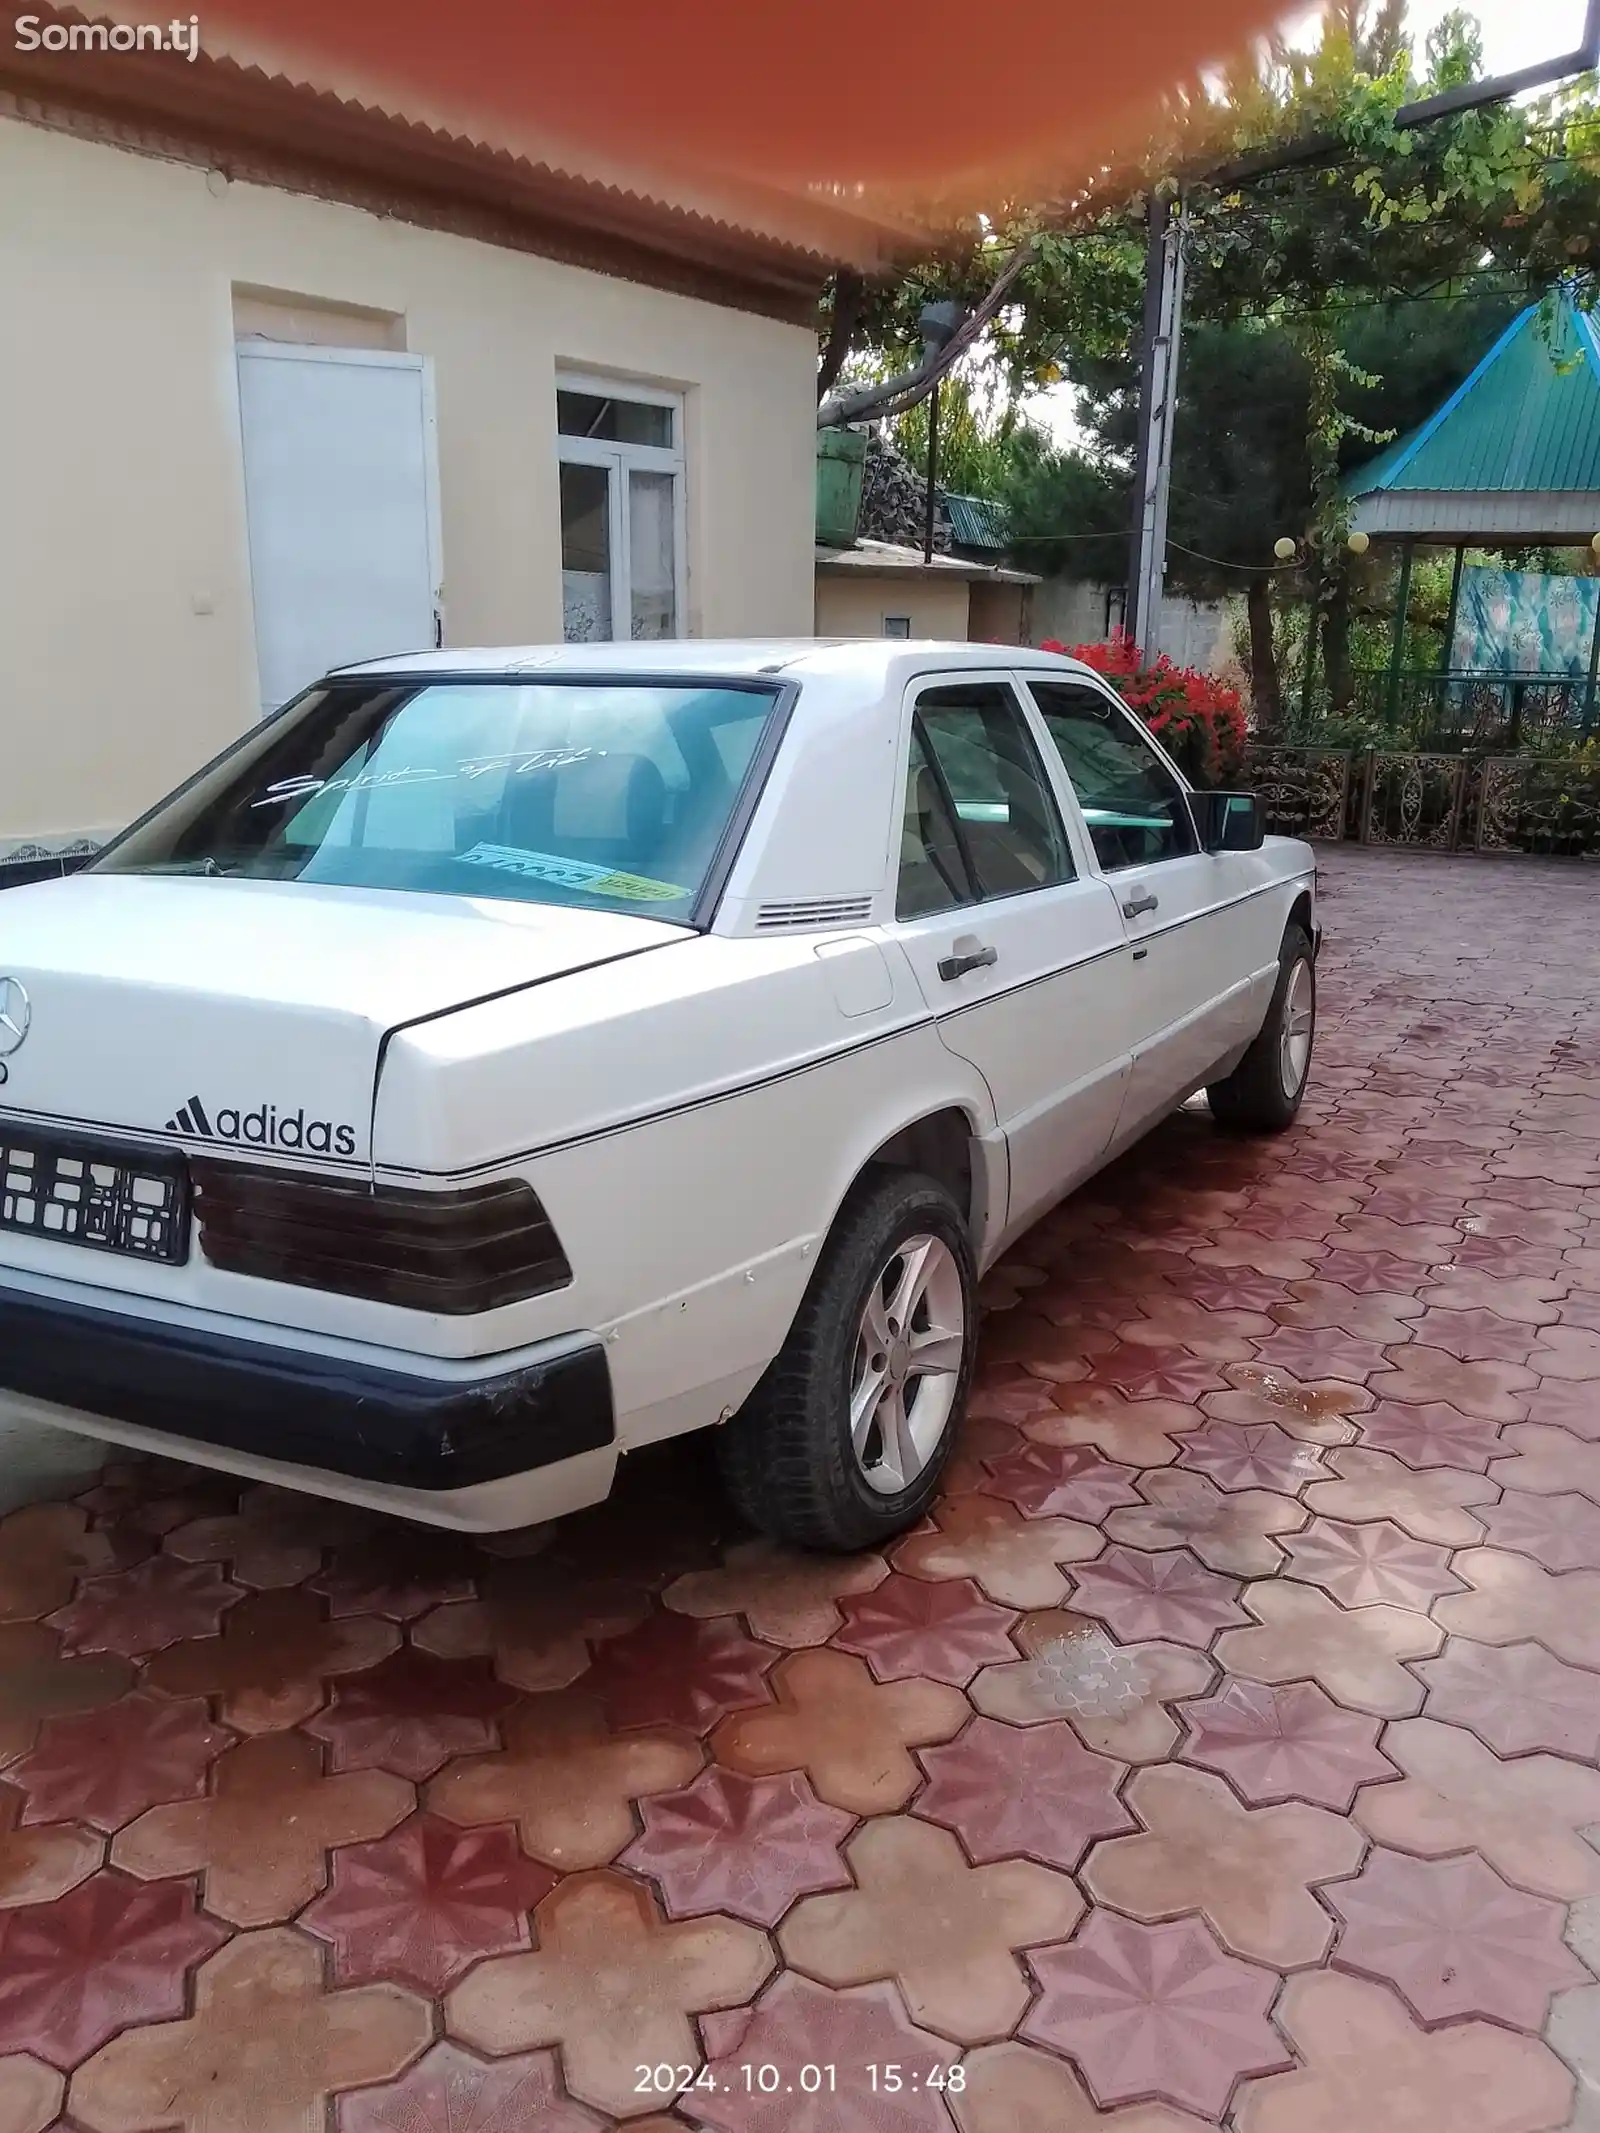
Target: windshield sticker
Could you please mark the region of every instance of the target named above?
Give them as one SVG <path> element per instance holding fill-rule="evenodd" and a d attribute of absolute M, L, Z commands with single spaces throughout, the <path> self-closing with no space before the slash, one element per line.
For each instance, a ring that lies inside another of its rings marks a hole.
<path fill-rule="evenodd" d="M 426 783 L 469 781 L 498 771 L 510 778 L 566 766 L 591 759 L 597 752 L 593 748 L 552 748 L 533 752 L 522 750 L 462 760 L 450 767 L 401 766 L 361 772 L 340 778 L 322 779 L 307 775 L 290 777 L 269 785 L 263 796 L 250 803 L 253 809 L 296 803 L 324 793 L 350 793 Z"/>
<path fill-rule="evenodd" d="M 692 893 L 683 887 L 557 855 L 492 844 L 482 843 L 457 856 L 461 863 L 530 878 L 604 897 L 637 902 L 678 900 Z"/>

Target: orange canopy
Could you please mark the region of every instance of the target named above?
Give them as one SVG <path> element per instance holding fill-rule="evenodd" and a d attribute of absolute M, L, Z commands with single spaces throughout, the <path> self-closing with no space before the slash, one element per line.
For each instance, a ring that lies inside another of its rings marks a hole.
<path fill-rule="evenodd" d="M 1140 0 L 1128 7 L 1087 0 L 922 0 L 914 7 L 877 0 L 744 0 L 383 0 L 200 0 L 202 49 L 524 154 L 547 154 L 552 139 L 625 171 L 658 167 L 857 208 L 906 212 L 922 223 L 994 201 L 996 189 L 1018 184 L 1063 191 L 1108 155 L 1136 144 L 1164 90 L 1227 57 L 1284 11 L 1276 0 Z M 142 0 L 110 0 L 123 20 L 150 15 Z"/>

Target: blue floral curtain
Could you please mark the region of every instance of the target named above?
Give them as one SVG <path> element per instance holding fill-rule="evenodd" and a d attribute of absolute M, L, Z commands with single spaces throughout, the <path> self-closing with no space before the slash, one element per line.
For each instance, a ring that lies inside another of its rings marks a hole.
<path fill-rule="evenodd" d="M 1506 673 L 1586 674 L 1596 619 L 1600 579 L 1507 570 L 1472 566 L 1463 570 L 1450 663 L 1454 670 Z"/>

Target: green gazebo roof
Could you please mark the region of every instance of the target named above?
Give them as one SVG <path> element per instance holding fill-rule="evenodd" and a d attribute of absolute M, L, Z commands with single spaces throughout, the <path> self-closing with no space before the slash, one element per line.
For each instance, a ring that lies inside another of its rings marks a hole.
<path fill-rule="evenodd" d="M 1532 304 L 1516 318 L 1465 380 L 1424 423 L 1345 479 L 1353 527 L 1374 534 L 1446 541 L 1468 540 L 1587 541 L 1600 526 L 1600 341 L 1594 320 L 1560 291 L 1548 322 Z"/>

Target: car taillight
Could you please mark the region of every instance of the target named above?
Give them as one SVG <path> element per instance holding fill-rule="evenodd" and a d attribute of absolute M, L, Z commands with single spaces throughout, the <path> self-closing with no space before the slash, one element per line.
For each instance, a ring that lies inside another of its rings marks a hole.
<path fill-rule="evenodd" d="M 537 1194 L 521 1180 L 435 1192 L 297 1176 L 284 1171 L 198 1159 L 191 1162 L 196 1224 L 204 1257 L 221 1270 L 450 1315 L 479 1313 L 565 1286 L 573 1275 Z"/>

